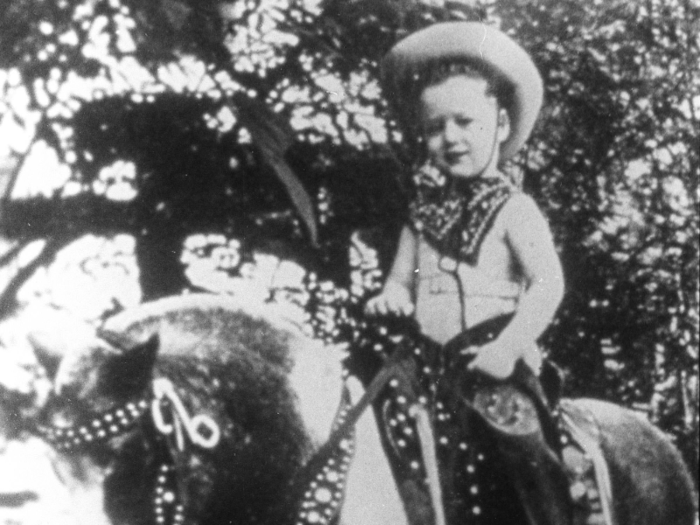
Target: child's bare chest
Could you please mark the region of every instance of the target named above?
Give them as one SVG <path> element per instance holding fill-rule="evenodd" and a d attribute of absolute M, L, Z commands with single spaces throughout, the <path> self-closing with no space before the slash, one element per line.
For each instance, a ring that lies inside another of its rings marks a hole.
<path fill-rule="evenodd" d="M 416 285 L 415 289 L 416 317 L 424 333 L 436 341 L 443 343 L 467 327 L 496 316 L 513 311 L 522 292 L 522 286 L 513 267 L 507 245 L 500 241 L 496 231 L 491 231 L 484 240 L 477 264 L 472 266 L 452 259 L 441 254 L 423 238 L 418 238 Z"/>
<path fill-rule="evenodd" d="M 417 280 L 434 279 L 446 276 L 454 278 L 458 276 L 461 281 L 467 295 L 470 289 L 488 288 L 488 283 L 499 282 L 508 282 L 519 286 L 522 280 L 517 263 L 507 242 L 503 229 L 497 220 L 492 229 L 486 235 L 481 244 L 478 257 L 475 264 L 471 265 L 467 263 L 458 261 L 441 253 L 428 241 L 420 235 L 418 239 L 417 262 Z"/>

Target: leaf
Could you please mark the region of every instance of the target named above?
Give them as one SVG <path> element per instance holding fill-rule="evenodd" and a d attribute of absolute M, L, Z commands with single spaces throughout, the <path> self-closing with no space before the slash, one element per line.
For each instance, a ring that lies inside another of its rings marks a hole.
<path fill-rule="evenodd" d="M 241 124 L 248 130 L 266 162 L 273 168 L 276 174 L 284 185 L 298 213 L 308 229 L 313 245 L 317 246 L 318 234 L 314 206 L 311 198 L 301 182 L 286 161 L 284 157 L 287 150 L 294 141 L 293 131 L 287 122 L 273 112 L 264 103 L 237 92 L 233 98 Z"/>
<path fill-rule="evenodd" d="M 192 8 L 185 3 L 170 0 L 162 2 L 162 10 L 170 26 L 179 31 L 183 31 L 191 12 Z"/>

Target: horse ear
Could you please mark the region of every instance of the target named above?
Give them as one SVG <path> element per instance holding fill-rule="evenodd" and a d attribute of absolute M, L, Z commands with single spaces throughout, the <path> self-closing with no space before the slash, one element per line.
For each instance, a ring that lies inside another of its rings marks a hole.
<path fill-rule="evenodd" d="M 81 356 L 91 354 L 102 347 L 101 341 L 85 327 L 80 326 L 62 332 L 43 330 L 35 330 L 27 333 L 26 337 L 32 348 L 37 360 L 46 371 L 48 377 L 54 381 L 60 374 L 61 368 L 66 368 L 66 362 L 73 366 L 79 362 Z"/>
<path fill-rule="evenodd" d="M 151 336 L 146 342 L 137 344 L 130 348 L 122 348 L 119 355 L 110 360 L 105 371 L 105 387 L 113 393 L 119 393 L 123 395 L 131 395 L 143 389 L 151 380 L 159 346 L 159 338 L 157 333 Z M 111 340 L 109 344 L 115 344 Z"/>
<path fill-rule="evenodd" d="M 33 334 L 28 334 L 27 338 L 34 351 L 37 360 L 46 372 L 47 376 L 51 379 L 55 378 L 57 372 L 62 358 L 61 354 L 54 352 L 52 348 L 43 341 L 41 337 Z"/>
<path fill-rule="evenodd" d="M 153 369 L 160 345 L 159 335 L 155 332 L 144 342 L 126 351 L 123 356 L 123 359 L 133 361 L 134 365 L 138 365 L 144 369 Z"/>

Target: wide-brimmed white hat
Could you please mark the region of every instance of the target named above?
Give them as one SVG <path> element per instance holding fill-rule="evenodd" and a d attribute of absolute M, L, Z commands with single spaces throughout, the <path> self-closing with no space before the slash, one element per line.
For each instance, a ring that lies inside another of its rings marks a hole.
<path fill-rule="evenodd" d="M 459 22 L 438 23 L 413 33 L 399 42 L 387 53 L 381 64 L 381 80 L 385 95 L 401 120 L 411 109 L 405 105 L 414 103 L 411 94 L 421 70 L 437 61 L 460 60 L 482 63 L 511 84 L 514 90 L 512 103 L 506 109 L 509 113 L 511 129 L 510 136 L 501 144 L 500 161 L 506 160 L 514 155 L 523 145 L 529 137 L 541 107 L 543 98 L 543 84 L 538 70 L 527 52 L 507 35 L 492 27 L 479 22 Z"/>

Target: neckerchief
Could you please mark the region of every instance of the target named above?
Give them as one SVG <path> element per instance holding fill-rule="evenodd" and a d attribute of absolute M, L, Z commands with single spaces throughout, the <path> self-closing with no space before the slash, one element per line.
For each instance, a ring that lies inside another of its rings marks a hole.
<path fill-rule="evenodd" d="M 502 177 L 465 179 L 457 179 L 448 177 L 433 166 L 424 166 L 415 173 L 413 179 L 416 191 L 415 196 L 409 206 L 409 219 L 415 231 L 423 234 L 426 238 L 441 254 L 474 265 L 477 260 L 482 241 L 490 229 L 498 212 L 517 189 Z"/>

